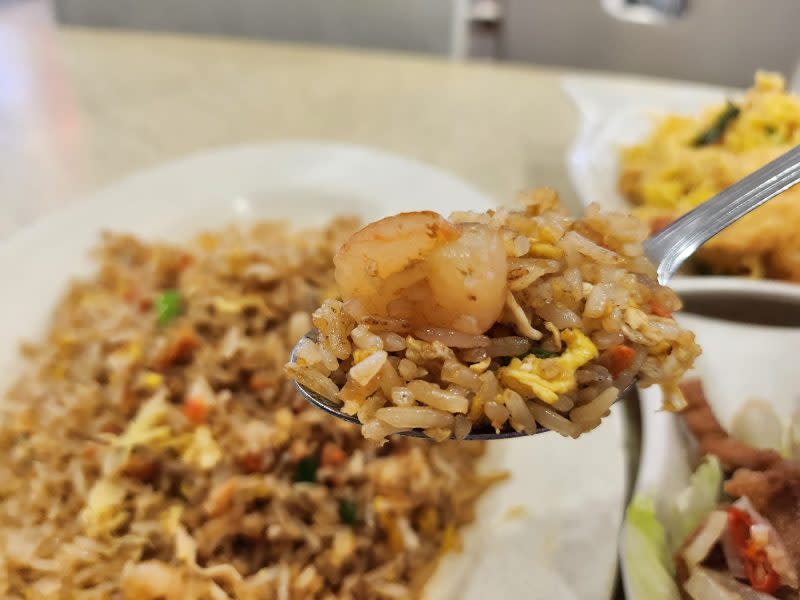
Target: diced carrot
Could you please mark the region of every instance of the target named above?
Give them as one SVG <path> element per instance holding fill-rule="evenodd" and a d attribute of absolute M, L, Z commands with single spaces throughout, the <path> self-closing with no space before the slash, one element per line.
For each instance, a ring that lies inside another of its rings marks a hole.
<path fill-rule="evenodd" d="M 262 373 L 254 373 L 250 378 L 248 384 L 249 389 L 256 392 L 266 389 L 276 384 L 277 380 L 273 377 L 271 377 Z"/>
<path fill-rule="evenodd" d="M 124 474 L 144 482 L 151 481 L 155 475 L 159 465 L 154 461 L 148 460 L 132 454 L 122 470 Z"/>
<path fill-rule="evenodd" d="M 122 298 L 128 303 L 133 305 L 138 308 L 141 312 L 145 312 L 152 308 L 153 303 L 152 298 L 143 296 L 137 288 L 135 282 L 130 281 L 123 284 Z"/>
<path fill-rule="evenodd" d="M 184 269 L 191 265 L 194 261 L 194 257 L 190 254 L 186 253 L 183 253 L 180 258 L 179 263 L 179 268 Z"/>
<path fill-rule="evenodd" d="M 110 421 L 101 426 L 100 432 L 104 433 L 108 433 L 116 435 L 121 433 L 123 429 L 118 425 Z"/>
<path fill-rule="evenodd" d="M 178 361 L 188 359 L 196 348 L 200 345 L 200 340 L 194 331 L 191 327 L 185 327 L 178 331 L 176 336 L 170 341 L 154 362 L 154 367 L 158 370 L 163 370 Z"/>
<path fill-rule="evenodd" d="M 149 297 L 139 298 L 138 304 L 139 310 L 144 313 L 148 311 L 152 308 L 153 304 L 153 299 Z"/>
<path fill-rule="evenodd" d="M 337 466 L 342 464 L 347 459 L 347 455 L 342 448 L 335 444 L 328 441 L 323 447 L 321 455 L 321 464 L 323 467 L 330 466 Z"/>
<path fill-rule="evenodd" d="M 611 348 L 606 352 L 606 365 L 612 376 L 616 378 L 621 373 L 630 366 L 636 353 L 632 347 L 622 344 Z"/>
<path fill-rule="evenodd" d="M 674 314 L 660 304 L 656 302 L 651 304 L 651 312 L 657 316 L 667 318 L 671 318 Z"/>
<path fill-rule="evenodd" d="M 200 425 L 206 422 L 208 411 L 208 406 L 200 399 L 189 397 L 184 403 L 182 409 L 184 415 L 193 425 Z"/>
<path fill-rule="evenodd" d="M 220 515 L 225 512 L 229 508 L 234 496 L 235 491 L 237 490 L 239 478 L 235 476 L 230 478 L 223 483 L 211 490 L 207 499 L 204 505 L 205 510 L 210 516 L 215 517 Z"/>
<path fill-rule="evenodd" d="M 237 461 L 244 471 L 249 474 L 261 471 L 263 467 L 263 458 L 261 454 L 256 452 L 247 452 L 237 458 Z"/>

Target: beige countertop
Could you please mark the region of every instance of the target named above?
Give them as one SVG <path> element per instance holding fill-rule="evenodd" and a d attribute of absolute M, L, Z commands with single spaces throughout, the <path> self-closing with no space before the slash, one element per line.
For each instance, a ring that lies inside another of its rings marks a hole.
<path fill-rule="evenodd" d="M 539 68 L 455 63 L 428 57 L 190 36 L 54 28 L 51 24 L 39 22 L 21 32 L 15 29 L 5 52 L 0 46 L 0 73 L 7 73 L 0 99 L 0 185 L 4 198 L 0 211 L 0 237 L 46 211 L 126 175 L 195 151 L 234 144 L 285 139 L 337 140 L 367 145 L 415 158 L 454 173 L 501 201 L 529 186 L 548 184 L 573 197 L 563 156 L 576 130 L 576 114 L 560 87 L 560 72 Z"/>

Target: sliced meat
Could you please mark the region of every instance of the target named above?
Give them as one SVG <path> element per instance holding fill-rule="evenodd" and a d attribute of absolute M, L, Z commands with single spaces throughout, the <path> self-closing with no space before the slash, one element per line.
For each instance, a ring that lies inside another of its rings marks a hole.
<path fill-rule="evenodd" d="M 736 498 L 747 498 L 758 513 L 769 522 L 778 534 L 796 572 L 800 572 L 800 463 L 783 459 L 779 453 L 773 450 L 753 448 L 746 444 L 729 436 L 714 415 L 708 403 L 699 380 L 691 380 L 680 385 L 688 406 L 682 413 L 687 426 L 697 440 L 702 453 L 716 455 L 726 470 L 735 471 L 724 487 L 726 493 Z M 683 584 L 690 574 L 687 566 L 680 553 L 698 533 L 694 531 L 675 558 L 677 577 L 684 595 Z M 781 598 L 797 597 L 797 592 L 783 587 L 777 596 Z"/>
<path fill-rule="evenodd" d="M 754 448 L 729 436 L 716 418 L 704 394 L 702 384 L 699 379 L 684 381 L 680 386 L 688 405 L 681 413 L 688 428 L 696 439 L 703 454 L 710 454 L 716 456 L 727 471 L 742 468 L 762 470 L 782 461 L 781 455 L 773 450 Z"/>
<path fill-rule="evenodd" d="M 796 570 L 800 571 L 800 463 L 785 460 L 774 464 L 767 469 L 762 471 L 743 469 L 736 471 L 731 479 L 725 483 L 725 490 L 729 495 L 748 498 L 758 512 L 771 523 L 780 536 Z"/>
<path fill-rule="evenodd" d="M 697 439 L 708 436 L 723 436 L 727 435 L 716 418 L 705 396 L 701 381 L 697 379 L 691 379 L 682 382 L 679 387 L 684 395 L 687 405 L 681 413 L 688 427 Z"/>
<path fill-rule="evenodd" d="M 789 461 L 780 461 L 766 470 L 758 471 L 747 469 L 738 469 L 725 484 L 725 491 L 729 494 L 736 497 L 746 496 L 752 503 L 755 509 L 762 513 L 776 497 L 792 493 L 797 488 L 800 492 L 800 463 Z"/>
<path fill-rule="evenodd" d="M 738 440 L 727 437 L 707 437 L 699 443 L 704 454 L 711 454 L 718 457 L 726 470 L 742 468 L 757 470 L 763 470 L 781 461 L 781 455 L 772 450 L 754 448 Z"/>

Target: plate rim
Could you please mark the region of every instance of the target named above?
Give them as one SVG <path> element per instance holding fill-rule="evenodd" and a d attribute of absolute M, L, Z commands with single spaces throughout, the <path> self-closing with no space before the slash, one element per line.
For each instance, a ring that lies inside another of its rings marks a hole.
<path fill-rule="evenodd" d="M 0 240 L 0 259 L 52 230 L 94 209 L 102 209 L 107 197 L 124 193 L 127 188 L 141 185 L 141 181 L 156 177 L 163 177 L 175 170 L 188 168 L 194 163 L 231 159 L 238 154 L 243 156 L 255 153 L 305 152 L 340 154 L 367 155 L 374 159 L 417 170 L 437 179 L 490 202 L 495 200 L 469 182 L 446 170 L 411 157 L 368 145 L 308 138 L 280 140 L 265 142 L 250 142 L 205 148 L 177 156 L 170 160 L 133 171 L 79 195 L 73 200 L 53 208 L 22 225 Z"/>

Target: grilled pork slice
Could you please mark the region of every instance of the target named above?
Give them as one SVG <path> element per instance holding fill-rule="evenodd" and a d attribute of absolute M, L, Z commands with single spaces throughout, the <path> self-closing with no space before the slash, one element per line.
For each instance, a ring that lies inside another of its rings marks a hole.
<path fill-rule="evenodd" d="M 754 448 L 745 443 L 731 437 L 721 426 L 715 416 L 704 394 L 700 380 L 695 379 L 684 382 L 680 386 L 688 405 L 681 413 L 688 428 L 696 439 L 703 454 L 709 454 L 717 456 L 725 469 L 729 471 L 741 468 L 756 470 L 763 470 L 783 460 L 780 454 L 774 450 Z"/>

